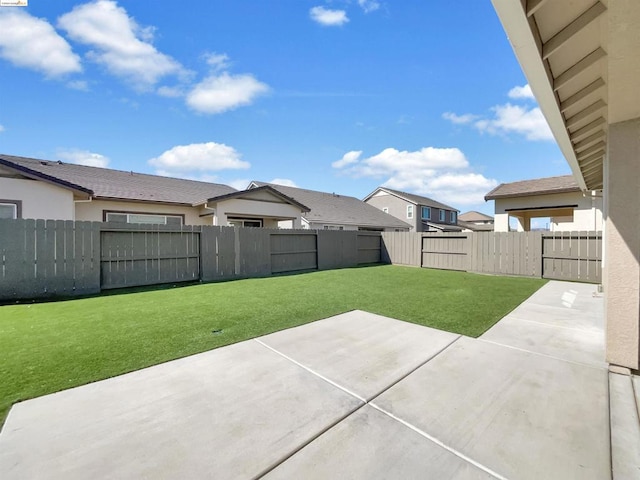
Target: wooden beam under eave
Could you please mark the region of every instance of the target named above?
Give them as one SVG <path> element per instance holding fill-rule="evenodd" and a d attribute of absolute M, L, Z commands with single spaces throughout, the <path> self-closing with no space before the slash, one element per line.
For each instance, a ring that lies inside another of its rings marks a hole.
<path fill-rule="evenodd" d="M 578 152 L 582 150 L 601 139 L 605 136 L 605 131 L 599 131 L 589 136 L 578 142 L 574 143 L 574 151 Z"/>
<path fill-rule="evenodd" d="M 596 152 L 604 151 L 606 147 L 606 142 L 602 141 L 584 150 L 578 154 L 576 154 L 577 159 L 578 157 L 578 162 L 579 162 L 588 156 Z"/>
<path fill-rule="evenodd" d="M 583 120 L 605 108 L 607 104 L 604 100 L 600 99 L 582 110 L 571 117 L 570 117 L 565 120 L 565 124 L 568 128 L 575 125 Z"/>
<path fill-rule="evenodd" d="M 555 78 L 553 84 L 553 89 L 556 91 L 572 80 L 585 70 L 606 56 L 606 52 L 600 47 L 599 47 L 584 57 Z"/>
<path fill-rule="evenodd" d="M 581 170 L 584 176 L 590 176 L 594 174 L 594 173 L 598 173 L 601 172 L 603 167 L 602 162 L 598 162 L 591 165 L 582 169 Z"/>
<path fill-rule="evenodd" d="M 527 16 L 530 17 L 536 13 L 539 9 L 541 7 L 548 1 L 546 0 L 529 0 L 527 1 L 526 12 Z"/>
<path fill-rule="evenodd" d="M 542 58 L 545 60 L 561 47 L 576 34 L 600 16 L 600 15 L 606 11 L 606 7 L 602 2 L 598 1 L 551 38 L 543 45 L 542 52 Z"/>
<path fill-rule="evenodd" d="M 606 123 L 605 118 L 601 116 L 595 120 L 580 128 L 573 131 L 569 131 L 569 134 L 572 140 L 578 141 L 583 137 L 589 134 L 600 127 L 602 125 Z"/>
<path fill-rule="evenodd" d="M 573 106 L 590 95 L 598 91 L 598 90 L 606 85 L 605 81 L 600 77 L 599 78 L 582 89 L 566 99 L 560 103 L 560 109 L 563 114 L 568 108 Z"/>
<path fill-rule="evenodd" d="M 598 161 L 602 159 L 604 155 L 604 149 L 603 149 L 581 159 L 578 163 L 581 169 L 583 165 L 589 165 L 596 161 Z"/>

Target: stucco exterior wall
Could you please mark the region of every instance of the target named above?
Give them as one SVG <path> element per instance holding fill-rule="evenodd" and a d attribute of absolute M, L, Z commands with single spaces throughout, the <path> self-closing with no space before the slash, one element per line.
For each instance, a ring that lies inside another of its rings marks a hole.
<path fill-rule="evenodd" d="M 414 214 L 412 219 L 407 218 L 407 207 L 410 203 L 393 195 L 391 195 L 385 192 L 378 192 L 365 202 L 379 209 L 384 211 L 384 208 L 389 208 L 387 213 L 411 225 L 411 231 L 417 231 L 419 216 L 418 210 L 414 205 Z"/>
<path fill-rule="evenodd" d="M 640 369 L 640 230 L 638 226 L 640 218 L 640 119 L 609 125 L 608 151 L 604 163 L 605 178 L 606 212 L 604 276 L 607 358 L 609 363 L 637 370 Z"/>
<path fill-rule="evenodd" d="M 294 228 L 301 228 L 301 213 L 300 208 L 290 204 L 261 201 L 257 201 L 245 199 L 230 199 L 216 203 L 216 211 L 215 224 L 225 226 L 229 217 L 264 218 L 263 226 L 267 228 L 278 228 L 278 221 L 282 221 L 282 217 L 292 219 Z"/>
<path fill-rule="evenodd" d="M 574 210 L 573 219 L 560 217 L 551 219 L 550 230 L 555 231 L 602 230 L 603 226 L 602 197 L 584 196 L 581 191 L 561 194 L 539 195 L 495 200 L 495 214 L 494 231 L 499 232 L 509 231 L 509 214 L 507 210 L 552 207 L 568 205 L 579 205 Z"/>
<path fill-rule="evenodd" d="M 22 212 L 21 217 L 25 219 L 44 219 L 67 220 L 74 220 L 74 208 L 73 193 L 69 190 L 55 186 L 45 182 L 26 179 L 6 178 L 0 177 L 0 199 L 13 200 L 18 200 L 22 202 Z"/>
<path fill-rule="evenodd" d="M 184 215 L 184 225 L 212 225 L 213 221 L 212 216 L 200 217 L 199 215 L 203 213 L 210 213 L 199 207 L 192 207 L 136 202 L 97 200 L 76 202 L 76 220 L 98 221 L 100 222 L 104 221 L 103 211 L 120 211 L 130 213 L 169 214 L 173 214 Z"/>

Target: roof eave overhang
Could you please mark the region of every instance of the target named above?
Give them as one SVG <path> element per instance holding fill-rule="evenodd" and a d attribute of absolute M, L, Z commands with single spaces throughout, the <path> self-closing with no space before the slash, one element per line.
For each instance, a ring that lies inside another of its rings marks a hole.
<path fill-rule="evenodd" d="M 536 37 L 536 31 L 533 18 L 527 16 L 521 1 L 511 0 L 491 0 L 512 46 L 515 54 L 523 70 L 538 104 L 550 127 L 554 137 L 570 167 L 574 177 L 581 190 L 589 190 L 583 175 L 559 106 L 558 100 L 553 87 L 553 79 L 541 55 L 541 44 L 540 39 Z"/>

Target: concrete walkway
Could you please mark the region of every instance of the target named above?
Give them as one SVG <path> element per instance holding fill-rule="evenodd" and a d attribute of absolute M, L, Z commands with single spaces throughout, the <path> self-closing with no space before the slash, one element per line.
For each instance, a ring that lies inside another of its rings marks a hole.
<path fill-rule="evenodd" d="M 170 478 L 414 478 L 611 479 L 608 372 L 603 357 L 602 303 L 593 286 L 552 281 L 477 340 L 359 311 L 353 312 L 15 405 L 0 435 L 0 475 L 1 479 Z M 622 401 L 615 422 L 626 425 L 635 405 L 632 377 L 622 377 L 616 389 Z M 633 453 L 620 453 L 619 463 L 634 474 Z M 626 446 L 634 431 L 623 431 L 617 442 Z"/>

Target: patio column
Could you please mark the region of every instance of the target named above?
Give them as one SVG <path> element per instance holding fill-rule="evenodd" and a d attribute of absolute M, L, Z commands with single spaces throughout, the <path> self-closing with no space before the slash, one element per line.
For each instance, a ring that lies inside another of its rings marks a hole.
<path fill-rule="evenodd" d="M 517 221 L 517 231 L 520 232 L 526 232 L 530 231 L 530 218 L 528 217 L 515 217 Z"/>
<path fill-rule="evenodd" d="M 605 265 L 603 274 L 605 293 L 605 304 L 607 359 L 609 363 L 636 370 L 640 369 L 640 118 L 609 125 L 608 150 L 604 165 L 605 193 Z"/>

